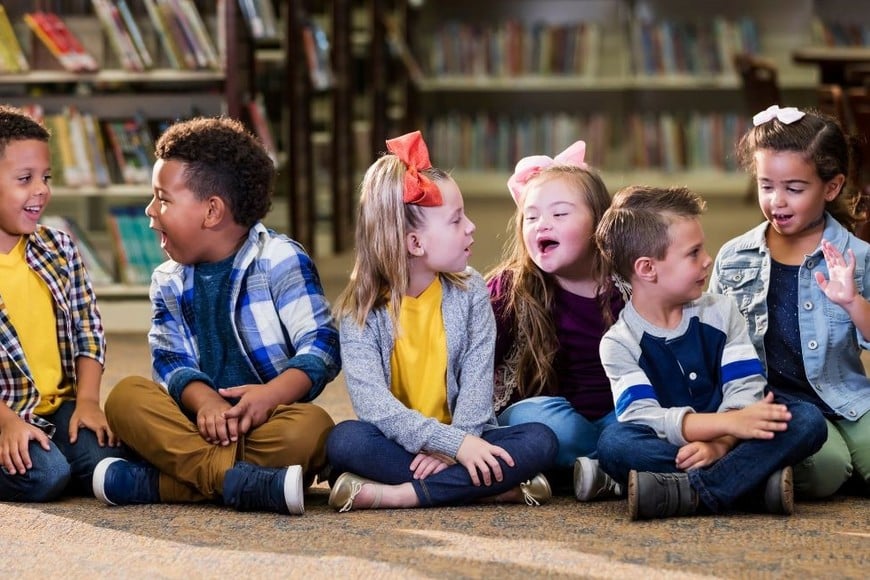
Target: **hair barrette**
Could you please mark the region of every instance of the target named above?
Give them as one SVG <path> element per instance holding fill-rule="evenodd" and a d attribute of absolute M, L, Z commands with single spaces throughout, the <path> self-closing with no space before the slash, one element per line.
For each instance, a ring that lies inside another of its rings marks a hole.
<path fill-rule="evenodd" d="M 388 151 L 398 157 L 406 167 L 406 172 L 404 178 L 404 186 L 403 199 L 404 203 L 428 207 L 440 206 L 443 202 L 440 190 L 435 183 L 420 172 L 432 167 L 429 156 L 428 149 L 423 139 L 420 131 L 415 131 L 386 141 Z"/>
<path fill-rule="evenodd" d="M 781 108 L 775 104 L 753 116 L 752 120 L 754 126 L 758 126 L 774 119 L 776 119 L 785 124 L 790 124 L 799 120 L 804 117 L 806 113 L 794 107 L 789 107 Z"/>
<path fill-rule="evenodd" d="M 567 165 L 585 168 L 587 165 L 584 161 L 586 149 L 586 143 L 580 139 L 553 158 L 545 155 L 539 155 L 524 157 L 516 164 L 514 173 L 507 182 L 508 188 L 516 204 L 519 205 L 521 196 L 527 182 L 545 169 L 554 165 Z"/>

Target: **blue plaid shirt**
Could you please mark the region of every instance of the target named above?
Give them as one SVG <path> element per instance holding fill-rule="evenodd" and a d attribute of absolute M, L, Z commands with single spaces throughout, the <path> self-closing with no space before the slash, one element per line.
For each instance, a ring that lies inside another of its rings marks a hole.
<path fill-rule="evenodd" d="M 249 231 L 248 238 L 236 255 L 230 277 L 229 310 L 234 336 L 246 358 L 245 362 L 264 384 L 290 368 L 300 369 L 309 376 L 313 385 L 304 400 L 313 400 L 340 371 L 340 362 L 338 333 L 314 263 L 298 243 L 257 223 Z M 154 270 L 151 283 L 152 323 L 149 336 L 154 377 L 179 403 L 182 390 L 193 380 L 202 380 L 214 386 L 214 382 L 199 368 L 199 354 L 194 303 L 194 267 L 169 260 Z"/>
<path fill-rule="evenodd" d="M 61 366 L 65 383 L 76 385 L 75 359 L 80 356 L 92 357 L 102 365 L 105 360 L 105 337 L 93 289 L 80 255 L 71 237 L 64 232 L 44 226 L 39 226 L 26 240 L 25 259 L 29 267 L 43 279 L 49 289 L 55 306 L 57 337 L 61 358 Z M 0 385 L 0 394 L 4 403 L 23 419 L 53 435 L 55 426 L 33 413 L 40 399 L 33 377 L 17 334 L 8 316 L 5 305 L 0 297 Z"/>

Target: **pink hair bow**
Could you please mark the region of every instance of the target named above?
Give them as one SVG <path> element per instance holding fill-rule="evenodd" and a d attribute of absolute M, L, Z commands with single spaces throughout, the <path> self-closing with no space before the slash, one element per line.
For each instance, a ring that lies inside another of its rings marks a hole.
<path fill-rule="evenodd" d="M 440 206 L 443 202 L 440 190 L 434 182 L 420 172 L 432 167 L 429 156 L 428 149 L 422 138 L 420 131 L 415 131 L 386 141 L 388 151 L 396 155 L 406 166 L 406 172 L 404 178 L 404 188 L 403 199 L 404 203 L 427 207 Z"/>
<path fill-rule="evenodd" d="M 584 162 L 586 147 L 586 143 L 580 139 L 553 158 L 545 155 L 535 155 L 522 158 L 516 165 L 514 173 L 509 179 L 507 183 L 509 189 L 516 204 L 519 205 L 521 195 L 528 181 L 550 166 L 557 165 L 567 165 L 585 168 L 588 165 Z"/>
<path fill-rule="evenodd" d="M 789 107 L 781 108 L 775 104 L 753 116 L 753 126 L 758 126 L 774 119 L 774 118 L 785 124 L 790 124 L 804 117 L 805 113 L 794 107 Z"/>

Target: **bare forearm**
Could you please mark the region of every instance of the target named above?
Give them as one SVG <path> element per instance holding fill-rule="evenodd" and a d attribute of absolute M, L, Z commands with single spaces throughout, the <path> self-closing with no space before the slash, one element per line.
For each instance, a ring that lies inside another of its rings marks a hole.
<path fill-rule="evenodd" d="M 227 401 L 206 383 L 199 381 L 192 381 L 183 390 L 181 396 L 181 402 L 183 406 L 194 414 L 198 413 L 201 407 L 210 402 L 220 401 L 225 403 Z"/>
<path fill-rule="evenodd" d="M 725 418 L 726 413 L 689 413 L 685 415 L 683 423 L 683 436 L 688 442 L 697 441 L 710 442 L 723 437 L 731 437 L 729 421 Z"/>
<path fill-rule="evenodd" d="M 306 396 L 311 388 L 312 383 L 307 374 L 299 369 L 292 368 L 283 372 L 265 385 L 268 389 L 271 396 L 271 400 L 277 405 L 285 405 L 294 403 Z"/>
<path fill-rule="evenodd" d="M 78 356 L 75 361 L 76 371 L 76 399 L 79 401 L 93 402 L 99 404 L 100 398 L 100 388 L 103 369 L 100 363 L 95 359 L 85 356 Z"/>

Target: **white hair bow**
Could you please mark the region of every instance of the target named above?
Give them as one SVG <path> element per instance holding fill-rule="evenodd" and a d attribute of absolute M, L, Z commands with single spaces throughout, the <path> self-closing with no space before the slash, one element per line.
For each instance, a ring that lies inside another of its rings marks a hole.
<path fill-rule="evenodd" d="M 773 105 L 755 115 L 752 120 L 755 127 L 775 119 L 774 118 L 785 124 L 790 124 L 803 118 L 807 114 L 794 107 L 789 107 L 781 108 L 777 105 Z"/>

